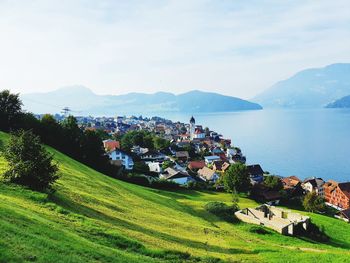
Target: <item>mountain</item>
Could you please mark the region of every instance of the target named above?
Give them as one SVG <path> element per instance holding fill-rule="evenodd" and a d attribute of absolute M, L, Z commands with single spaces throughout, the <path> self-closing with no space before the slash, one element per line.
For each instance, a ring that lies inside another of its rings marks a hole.
<path fill-rule="evenodd" d="M 348 95 L 328 104 L 327 106 L 326 104 L 326 108 L 350 108 L 350 95 Z"/>
<path fill-rule="evenodd" d="M 206 211 L 204 207 L 208 202 L 215 201 L 232 204 L 232 195 L 221 192 L 184 190 L 178 191 L 169 191 L 157 190 L 128 183 L 103 175 L 51 148 L 49 148 L 60 168 L 60 177 L 53 193 L 38 193 L 17 185 L 0 182 L 0 262 L 82 262 L 86 263 L 91 262 L 196 262 L 201 263 L 218 262 L 284 262 L 311 262 L 316 259 L 320 262 L 349 262 L 350 229 L 346 223 L 341 220 L 324 215 L 313 213 L 308 213 L 315 225 L 322 226 L 330 237 L 330 243 L 303 238 L 284 236 L 274 231 L 244 223 L 235 224 L 229 223 Z M 257 207 L 257 203 L 241 195 L 238 202 L 240 208 Z M 0 147 L 0 175 L 6 168 L 6 163 L 2 156 Z M 3 145 L 8 139 L 8 135 L 0 131 L 0 141 Z"/>
<path fill-rule="evenodd" d="M 57 113 L 64 107 L 69 107 L 81 114 L 104 115 L 113 115 L 121 113 L 138 114 L 161 112 L 186 112 L 190 113 L 203 112 L 234 111 L 263 109 L 260 105 L 248 101 L 233 97 L 218 94 L 199 91 L 192 91 L 179 95 L 175 95 L 171 93 L 159 92 L 153 94 L 135 93 L 130 93 L 123 95 L 96 95 L 90 90 L 82 86 L 73 86 L 46 93 L 21 94 L 21 98 L 24 104 L 25 109 L 35 113 Z"/>
<path fill-rule="evenodd" d="M 306 69 L 285 80 L 279 82 L 275 84 L 267 90 L 254 98 L 254 101 L 256 101 L 265 107 L 279 107 L 302 108 L 320 108 L 337 99 L 346 95 L 350 94 L 350 63 L 340 63 L 338 64 L 334 64 L 321 68 Z"/>

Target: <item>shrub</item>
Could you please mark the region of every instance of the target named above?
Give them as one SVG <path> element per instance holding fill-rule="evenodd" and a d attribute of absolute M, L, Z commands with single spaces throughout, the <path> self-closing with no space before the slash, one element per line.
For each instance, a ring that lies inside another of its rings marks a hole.
<path fill-rule="evenodd" d="M 30 131 L 20 131 L 15 134 L 12 134 L 3 154 L 9 165 L 9 169 L 5 172 L 4 177 L 11 182 L 26 186 L 32 189 L 42 191 L 51 188 L 53 184 L 58 178 L 57 172 L 58 168 L 57 164 L 53 163 L 53 156 L 47 152 L 43 145 L 40 144 L 40 139 Z"/>
<path fill-rule="evenodd" d="M 159 179 L 161 180 L 156 180 L 152 181 L 151 186 L 152 187 L 157 189 L 174 190 L 179 189 L 180 187 L 180 185 L 173 181 L 163 180 L 165 179 Z"/>
<path fill-rule="evenodd" d="M 230 206 L 226 205 L 225 203 L 214 201 L 215 202 L 210 202 L 205 205 L 205 210 L 209 212 L 226 221 L 231 222 L 235 222 L 236 220 L 236 218 L 234 214 L 238 209 L 238 207 L 234 205 Z"/>
<path fill-rule="evenodd" d="M 146 186 L 150 186 L 150 182 L 149 182 L 148 178 L 143 175 L 136 174 L 132 173 L 128 173 L 127 175 L 123 175 L 123 176 L 118 179 L 120 179 L 127 182 L 133 183 L 139 185 Z"/>
<path fill-rule="evenodd" d="M 303 207 L 308 211 L 313 212 L 317 211 L 320 212 L 325 210 L 325 206 L 324 199 L 316 194 L 315 192 L 310 192 L 306 194 L 303 201 Z"/>

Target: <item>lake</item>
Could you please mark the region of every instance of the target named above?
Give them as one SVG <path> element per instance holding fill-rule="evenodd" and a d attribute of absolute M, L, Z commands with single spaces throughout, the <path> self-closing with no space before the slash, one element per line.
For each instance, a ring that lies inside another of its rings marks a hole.
<path fill-rule="evenodd" d="M 231 138 L 234 146 L 240 147 L 247 158 L 247 164 L 260 164 L 265 171 L 282 176 L 295 175 L 302 179 L 313 176 L 320 177 L 325 180 L 332 179 L 339 181 L 350 181 L 350 109 L 324 109 L 268 110 L 222 113 L 194 114 L 197 123 L 221 133 L 226 138 Z M 187 114 L 165 114 L 165 117 L 175 121 L 189 122 L 191 116 Z"/>

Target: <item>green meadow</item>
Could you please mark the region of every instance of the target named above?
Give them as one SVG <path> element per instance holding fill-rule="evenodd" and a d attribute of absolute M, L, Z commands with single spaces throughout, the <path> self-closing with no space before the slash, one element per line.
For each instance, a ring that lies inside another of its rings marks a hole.
<path fill-rule="evenodd" d="M 263 235 L 251 232 L 252 225 L 241 223 L 233 224 L 225 222 L 204 210 L 204 205 L 211 201 L 220 201 L 230 203 L 231 197 L 225 193 L 186 191 L 169 192 L 147 188 L 123 182 L 103 175 L 52 149 L 48 149 L 53 153 L 60 167 L 60 178 L 55 186 L 56 191 L 50 195 L 29 190 L 22 187 L 0 182 L 0 262 L 220 262 L 350 262 L 350 225 L 339 220 L 322 215 L 310 214 L 314 223 L 324 227 L 331 240 L 326 244 L 319 243 L 294 237 L 283 236 L 273 231 Z M 239 203 L 241 208 L 258 205 L 253 201 L 241 196 Z M 6 162 L 0 156 L 0 174 L 6 169 Z M 0 132 L 1 145 L 6 142 L 8 135 Z"/>

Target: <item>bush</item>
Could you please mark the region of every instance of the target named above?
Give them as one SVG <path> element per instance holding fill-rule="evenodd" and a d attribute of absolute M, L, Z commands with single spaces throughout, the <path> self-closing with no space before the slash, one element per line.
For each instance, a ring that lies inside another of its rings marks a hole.
<path fill-rule="evenodd" d="M 39 137 L 34 135 L 31 131 L 20 131 L 15 134 L 12 134 L 3 154 L 9 165 L 9 169 L 5 172 L 4 177 L 11 182 L 30 187 L 32 189 L 42 191 L 51 188 L 53 184 L 58 178 L 57 172 L 58 168 L 57 164 L 53 163 L 53 156 L 47 152 L 43 145 L 41 145 Z"/>
<path fill-rule="evenodd" d="M 207 183 L 203 182 L 193 181 L 191 181 L 186 184 L 186 188 L 193 190 L 212 190 L 213 188 L 213 186 L 209 186 Z"/>
<path fill-rule="evenodd" d="M 225 203 L 214 201 L 215 202 L 210 202 L 205 205 L 205 210 L 209 212 L 226 221 L 231 222 L 235 222 L 236 220 L 236 218 L 234 214 L 238 209 L 238 207 L 234 205 L 230 206 L 226 205 Z"/>
<path fill-rule="evenodd" d="M 150 182 L 149 182 L 148 178 L 143 175 L 136 174 L 132 173 L 128 173 L 127 175 L 123 175 L 120 177 L 117 178 L 127 182 L 143 186 L 150 186 Z"/>
<path fill-rule="evenodd" d="M 323 212 L 325 209 L 325 199 L 319 196 L 314 192 L 310 192 L 306 194 L 303 201 L 303 207 L 304 207 L 306 211 L 313 212 L 317 211 L 318 212 Z"/>
<path fill-rule="evenodd" d="M 173 181 L 163 180 L 165 179 L 159 179 L 161 180 L 156 180 L 152 181 L 151 186 L 152 187 L 158 189 L 171 190 L 175 190 L 180 188 L 180 185 Z"/>

